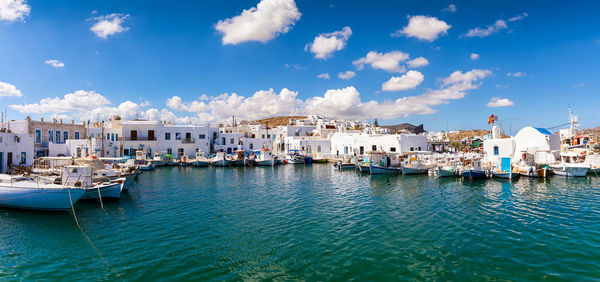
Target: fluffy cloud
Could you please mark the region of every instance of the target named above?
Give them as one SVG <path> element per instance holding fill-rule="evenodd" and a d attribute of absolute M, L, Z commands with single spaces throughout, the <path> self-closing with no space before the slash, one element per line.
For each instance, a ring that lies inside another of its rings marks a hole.
<path fill-rule="evenodd" d="M 347 71 L 338 73 L 338 78 L 343 79 L 349 79 L 353 78 L 356 74 L 355 72 L 348 70 Z"/>
<path fill-rule="evenodd" d="M 382 84 L 382 91 L 400 91 L 407 90 L 415 88 L 423 82 L 424 78 L 423 74 L 417 71 L 410 70 L 405 74 L 399 77 L 393 77 L 387 81 Z"/>
<path fill-rule="evenodd" d="M 61 113 L 82 112 L 91 111 L 100 107 L 110 104 L 109 100 L 102 95 L 93 91 L 78 90 L 74 92 L 67 94 L 62 98 L 57 97 L 53 98 L 44 98 L 39 103 L 20 105 L 11 105 L 10 107 L 22 113 L 34 113 L 38 114 L 49 113 Z"/>
<path fill-rule="evenodd" d="M 506 76 L 511 77 L 519 78 L 526 77 L 527 75 L 527 73 L 521 72 L 513 72 L 515 73 L 508 72 L 506 75 Z"/>
<path fill-rule="evenodd" d="M 21 97 L 22 95 L 21 91 L 16 88 L 17 87 L 13 85 L 5 82 L 1 82 L 0 80 L 0 97 Z"/>
<path fill-rule="evenodd" d="M 88 20 L 94 21 L 98 21 L 91 27 L 91 31 L 95 33 L 99 37 L 105 39 L 110 35 L 120 33 L 129 30 L 129 28 L 123 26 L 123 23 L 128 16 L 130 15 L 126 14 L 121 14 L 113 13 L 113 14 L 95 17 Z"/>
<path fill-rule="evenodd" d="M 370 51 L 366 56 L 357 60 L 353 61 L 353 65 L 355 65 L 358 70 L 364 69 L 364 65 L 369 64 L 372 68 L 377 69 L 385 70 L 389 72 L 404 72 L 405 70 L 404 66 L 400 66 L 400 62 L 405 61 L 409 58 L 409 54 L 398 51 L 393 51 L 386 53 L 379 53 L 375 51 Z"/>
<path fill-rule="evenodd" d="M 287 33 L 300 18 L 301 14 L 296 7 L 294 0 L 263 0 L 256 6 L 244 11 L 235 17 L 219 21 L 214 28 L 222 34 L 222 45 L 230 44 L 235 45 L 243 42 L 252 41 L 266 42 L 272 39 L 278 35 Z"/>
<path fill-rule="evenodd" d="M 30 11 L 30 7 L 25 0 L 0 0 L 0 21 L 13 22 L 19 21 L 23 21 L 25 17 L 29 15 Z"/>
<path fill-rule="evenodd" d="M 308 50 L 313 53 L 315 58 L 324 59 L 331 57 L 334 52 L 342 50 L 346 45 L 347 41 L 352 34 L 351 28 L 346 26 L 342 30 L 329 33 L 321 34 L 316 37 L 313 42 L 306 45 L 305 50 Z"/>
<path fill-rule="evenodd" d="M 480 56 L 479 54 L 473 53 L 470 55 L 470 59 L 473 60 L 478 60 Z"/>
<path fill-rule="evenodd" d="M 465 36 L 468 37 L 486 37 L 499 31 L 508 27 L 505 20 L 498 20 L 492 25 L 488 26 L 484 29 L 477 27 L 473 29 L 469 30 Z"/>
<path fill-rule="evenodd" d="M 494 97 L 485 105 L 488 107 L 503 107 L 514 106 L 514 102 L 513 102 L 506 98 Z"/>
<path fill-rule="evenodd" d="M 443 9 L 442 10 L 442 11 L 449 12 L 456 12 L 457 10 L 456 6 L 454 5 L 456 4 L 450 4 L 449 6 Z"/>
<path fill-rule="evenodd" d="M 330 78 L 330 77 L 329 73 L 322 73 L 320 74 L 316 77 L 321 78 L 327 80 L 331 79 Z"/>
<path fill-rule="evenodd" d="M 419 15 L 410 17 L 408 25 L 401 30 L 397 30 L 392 36 L 397 37 L 403 35 L 410 37 L 415 37 L 419 39 L 429 41 L 433 41 L 441 35 L 447 34 L 447 30 L 451 28 L 447 23 L 434 17 L 431 17 Z"/>
<path fill-rule="evenodd" d="M 407 62 L 407 65 L 412 68 L 416 68 L 428 65 L 429 63 L 429 62 L 426 58 L 422 57 L 418 57 L 414 59 Z"/>
<path fill-rule="evenodd" d="M 60 61 L 55 59 L 50 59 L 52 60 L 46 60 L 44 63 L 56 68 L 60 68 L 64 67 L 64 63 Z"/>

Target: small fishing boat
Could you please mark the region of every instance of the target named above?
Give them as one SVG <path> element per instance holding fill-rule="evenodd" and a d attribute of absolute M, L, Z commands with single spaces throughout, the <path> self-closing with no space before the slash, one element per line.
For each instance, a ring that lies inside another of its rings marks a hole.
<path fill-rule="evenodd" d="M 154 155 L 153 160 L 152 158 L 151 164 L 155 167 L 161 167 L 166 165 L 166 161 L 164 160 L 161 152 L 155 152 Z"/>
<path fill-rule="evenodd" d="M 197 150 L 196 154 L 196 158 L 192 160 L 190 160 L 190 164 L 193 166 L 198 167 L 204 167 L 208 166 L 210 161 L 205 157 L 203 152 L 201 150 Z"/>
<path fill-rule="evenodd" d="M 375 174 L 400 174 L 401 172 L 401 167 L 387 167 L 378 165 L 370 164 L 370 174 L 374 175 Z"/>
<path fill-rule="evenodd" d="M 408 159 L 409 160 L 404 161 L 401 166 L 402 174 L 404 175 L 408 175 L 427 174 L 429 170 L 429 166 L 424 165 L 421 160 L 418 159 L 419 155 L 414 154 L 416 155 L 410 155 Z"/>
<path fill-rule="evenodd" d="M 0 206 L 5 207 L 12 208 L 36 210 L 57 211 L 69 211 L 77 201 L 82 198 L 86 190 L 81 187 L 65 186 L 52 183 L 42 183 L 38 180 L 20 176 L 13 176 L 2 174 L 0 176 Z"/>
<path fill-rule="evenodd" d="M 494 178 L 505 179 L 514 180 L 512 179 L 517 179 L 520 175 L 517 168 L 512 168 L 511 162 L 511 158 L 507 157 L 504 157 L 500 159 L 500 163 L 495 165 L 490 171 L 491 175 Z"/>
<path fill-rule="evenodd" d="M 350 170 L 355 169 L 355 164 L 350 162 L 343 162 L 340 160 L 334 165 L 336 169 L 341 170 Z"/>
<path fill-rule="evenodd" d="M 273 155 L 269 149 L 267 148 L 263 148 L 259 153 L 259 154 L 255 160 L 254 158 L 254 165 L 261 166 L 271 166 L 275 165 L 276 161 Z"/>
<path fill-rule="evenodd" d="M 227 158 L 225 153 L 223 152 L 217 152 L 215 156 L 212 158 L 211 158 L 209 163 L 214 166 L 227 166 L 229 165 L 231 161 Z"/>
<path fill-rule="evenodd" d="M 312 158 L 312 163 L 327 163 L 327 158 L 315 157 Z"/>
<path fill-rule="evenodd" d="M 304 164 L 304 157 L 298 153 L 298 150 L 290 150 L 291 153 L 285 156 L 284 161 L 284 163 L 289 164 Z"/>
<path fill-rule="evenodd" d="M 361 173 L 370 173 L 370 163 L 367 163 L 363 162 L 359 164 L 356 164 L 355 166 L 357 171 L 359 171 Z"/>
<path fill-rule="evenodd" d="M 486 171 L 482 168 L 481 161 L 482 160 L 476 159 L 472 160 L 467 160 L 466 165 L 461 171 L 461 175 L 465 178 L 472 180 L 479 179 L 483 179 L 487 178 L 487 176 Z"/>
<path fill-rule="evenodd" d="M 587 163 L 584 163 L 580 156 L 573 152 L 561 152 L 560 156 L 559 163 L 551 164 L 549 166 L 551 169 L 553 174 L 566 177 L 585 177 L 589 172 L 591 168 L 591 165 Z"/>

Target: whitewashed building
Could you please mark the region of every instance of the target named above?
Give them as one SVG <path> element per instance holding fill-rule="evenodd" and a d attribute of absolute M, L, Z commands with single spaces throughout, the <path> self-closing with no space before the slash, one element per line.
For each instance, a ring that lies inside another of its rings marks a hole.
<path fill-rule="evenodd" d="M 363 155 L 367 152 L 372 151 L 377 151 L 396 152 L 402 154 L 409 152 L 422 151 L 427 151 L 428 149 L 427 136 L 423 135 L 407 134 L 382 135 L 376 134 L 374 135 L 362 133 L 336 133 L 331 138 L 331 153 L 337 156 L 347 155 Z"/>
<path fill-rule="evenodd" d="M 7 173 L 11 167 L 20 165 L 25 166 L 30 166 L 33 164 L 34 152 L 34 136 L 31 134 L 20 134 L 4 132 L 0 132 L 0 173 Z"/>

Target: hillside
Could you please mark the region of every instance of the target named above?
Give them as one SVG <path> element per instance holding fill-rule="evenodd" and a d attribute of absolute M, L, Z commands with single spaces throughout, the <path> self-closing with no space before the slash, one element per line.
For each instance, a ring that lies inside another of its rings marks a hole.
<path fill-rule="evenodd" d="M 490 134 L 490 130 L 485 130 L 478 129 L 474 130 L 460 131 L 457 133 L 452 133 L 447 135 L 450 141 L 453 142 L 457 142 L 465 138 L 480 137 L 485 135 Z"/>
<path fill-rule="evenodd" d="M 417 133 L 425 132 L 422 124 L 418 126 L 413 125 L 408 123 L 401 123 L 403 124 L 391 125 L 387 125 L 379 126 L 379 127 L 388 129 L 389 130 L 393 133 L 397 133 L 403 131 L 415 132 L 416 129 Z"/>
<path fill-rule="evenodd" d="M 281 125 L 288 125 L 290 119 L 304 119 L 307 117 L 305 116 L 281 116 L 277 117 L 274 117 L 257 120 L 252 121 L 249 123 L 259 123 L 262 125 L 268 125 L 269 127 L 273 127 Z"/>

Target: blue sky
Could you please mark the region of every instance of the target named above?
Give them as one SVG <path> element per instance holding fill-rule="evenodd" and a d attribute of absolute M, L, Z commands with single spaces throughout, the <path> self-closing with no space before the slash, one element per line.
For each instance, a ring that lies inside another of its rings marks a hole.
<path fill-rule="evenodd" d="M 571 5 L 554 1 L 326 1 L 267 0 L 259 1 L 40 1 L 0 0 L 0 103 L 12 119 L 53 116 L 76 119 L 103 119 L 112 114 L 185 122 L 205 123 L 225 119 L 231 115 L 251 119 L 273 115 L 317 113 L 325 116 L 371 120 L 377 116 L 381 124 L 424 123 L 427 130 L 486 128 L 489 114 L 497 113 L 506 131 L 511 126 L 514 132 L 524 125 L 553 126 L 567 122 L 569 103 L 579 117 L 583 127 L 595 127 L 600 116 L 597 110 L 600 56 L 599 3 L 592 1 Z M 412 66 L 407 62 L 420 57 L 426 58 L 427 66 Z M 350 79 L 340 79 L 337 74 L 348 71 L 356 73 Z M 329 79 L 317 78 L 321 74 L 329 74 Z M 110 25 L 93 27 L 104 21 Z"/>

